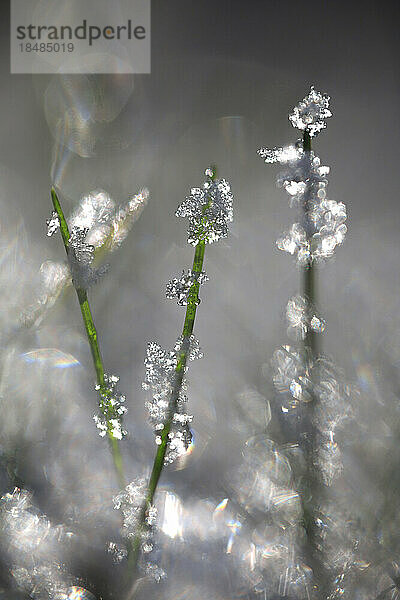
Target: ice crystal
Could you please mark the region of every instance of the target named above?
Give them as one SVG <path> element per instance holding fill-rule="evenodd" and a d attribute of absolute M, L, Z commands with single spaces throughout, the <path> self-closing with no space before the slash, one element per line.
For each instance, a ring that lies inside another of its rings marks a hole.
<path fill-rule="evenodd" d="M 146 482 L 144 478 L 137 478 L 131 482 L 120 492 L 113 498 L 114 509 L 120 511 L 122 516 L 122 536 L 127 539 L 132 539 L 137 535 L 140 523 L 140 518 L 142 509 L 146 495 Z"/>
<path fill-rule="evenodd" d="M 127 558 L 127 551 L 125 547 L 121 545 L 114 542 L 109 542 L 107 548 L 108 553 L 112 556 L 113 560 L 116 564 L 120 563 L 125 559 Z"/>
<path fill-rule="evenodd" d="M 69 267 L 66 263 L 62 263 L 50 261 L 45 261 L 40 268 L 40 287 L 38 296 L 34 303 L 27 308 L 21 315 L 20 320 L 27 327 L 34 325 L 39 325 L 42 321 L 47 311 L 53 306 L 65 287 L 71 283 L 71 275 Z"/>
<path fill-rule="evenodd" d="M 168 435 L 168 446 L 165 461 L 167 465 L 186 452 L 192 440 L 192 436 L 189 426 L 193 417 L 184 410 L 187 401 L 185 376 L 181 381 L 179 389 L 177 389 L 179 375 L 176 370 L 178 363 L 183 353 L 185 357 L 185 362 L 203 357 L 197 340 L 193 336 L 189 338 L 179 337 L 172 351 L 165 351 L 155 341 L 148 344 L 145 362 L 146 374 L 143 389 L 151 391 L 152 399 L 145 403 L 149 416 L 150 422 L 156 434 L 156 444 L 160 445 L 162 441 L 161 433 L 168 418 L 172 419 L 171 429 Z M 175 405 L 170 405 L 174 399 Z"/>
<path fill-rule="evenodd" d="M 330 170 L 329 167 L 321 165 L 320 159 L 313 152 L 309 153 L 301 152 L 291 160 L 286 161 L 285 170 L 278 173 L 277 180 L 278 187 L 283 187 L 290 197 L 292 204 L 295 202 L 299 205 L 305 200 L 313 206 L 318 206 L 320 200 L 324 199 L 326 195 L 326 188 L 328 183 L 327 176 Z"/>
<path fill-rule="evenodd" d="M 156 524 L 157 516 L 157 508 L 153 505 L 148 508 L 146 516 L 146 524 L 150 526 L 154 526 Z"/>
<path fill-rule="evenodd" d="M 147 189 L 143 189 L 129 200 L 126 204 L 118 208 L 112 218 L 110 223 L 111 229 L 110 233 L 103 245 L 112 252 L 121 245 L 126 238 L 135 221 L 137 220 L 147 204 L 149 196 L 149 192 Z"/>
<path fill-rule="evenodd" d="M 305 267 L 315 261 L 322 261 L 332 256 L 336 247 L 342 243 L 346 234 L 346 209 L 344 204 L 327 199 L 327 192 L 329 167 L 322 165 L 318 156 L 312 151 L 304 151 L 302 139 L 288 147 L 261 148 L 258 153 L 266 163 L 281 163 L 285 168 L 277 175 L 277 185 L 285 190 L 289 196 L 291 205 L 302 208 L 303 220 L 293 225 L 290 230 L 283 233 L 277 241 L 278 248 L 296 256 L 298 264 Z M 325 119 L 332 114 L 329 110 L 329 97 L 311 88 L 311 92 L 294 110 L 289 117 L 293 125 L 303 130 L 307 129 L 312 136 L 325 126 Z"/>
<path fill-rule="evenodd" d="M 115 203 L 107 193 L 103 190 L 95 190 L 82 197 L 79 205 L 68 220 L 69 226 L 88 230 L 86 241 L 95 248 L 103 247 L 108 250 L 112 251 L 119 247 L 127 236 L 133 224 L 140 215 L 147 203 L 149 194 L 146 188 L 132 198 L 124 205 L 116 207 Z"/>
<path fill-rule="evenodd" d="M 312 86 L 308 95 L 294 107 L 293 111 L 289 114 L 289 119 L 294 127 L 301 130 L 308 130 L 311 137 L 316 136 L 322 129 L 326 128 L 326 119 L 332 116 L 332 112 L 329 110 L 330 98 L 327 94 L 319 92 Z"/>
<path fill-rule="evenodd" d="M 325 485 L 330 486 L 343 471 L 343 466 L 340 449 L 334 438 L 334 432 L 330 430 L 324 438 L 320 440 L 317 456 L 316 465 Z"/>
<path fill-rule="evenodd" d="M 97 269 L 90 266 L 94 257 L 94 246 L 87 243 L 86 237 L 88 232 L 88 228 L 82 228 L 74 226 L 71 231 L 68 243 L 68 257 L 73 281 L 76 288 L 81 289 L 87 289 L 98 282 L 101 277 L 108 271 L 108 265 L 103 265 Z"/>
<path fill-rule="evenodd" d="M 303 153 L 302 145 L 298 144 L 294 145 L 290 145 L 285 147 L 280 147 L 268 148 L 264 147 L 260 148 L 257 152 L 260 156 L 267 163 L 279 163 L 284 164 L 289 163 L 301 157 Z"/>
<path fill-rule="evenodd" d="M 156 581 L 158 583 L 165 579 L 166 579 L 167 575 L 165 571 L 160 567 L 156 564 L 151 562 L 147 562 L 145 566 L 145 571 L 146 575 L 150 577 Z"/>
<path fill-rule="evenodd" d="M 47 236 L 50 237 L 59 229 L 60 225 L 60 223 L 58 215 L 56 211 L 52 211 L 52 213 L 51 218 L 46 220 L 47 230 Z"/>
<path fill-rule="evenodd" d="M 228 232 L 228 223 L 233 221 L 233 195 L 231 191 L 230 184 L 224 179 L 215 179 L 213 168 L 208 168 L 205 172 L 207 179 L 201 188 L 192 188 L 190 194 L 179 206 L 175 213 L 177 217 L 189 218 L 188 243 L 196 245 L 201 241 L 208 243 L 212 243 L 227 236 Z"/>
<path fill-rule="evenodd" d="M 319 401 L 315 411 L 315 421 L 318 428 L 325 435 L 329 435 L 344 424 L 348 419 L 354 416 L 352 405 L 352 389 L 344 378 L 343 374 L 336 367 L 331 360 L 322 356 L 317 361 L 314 378 L 315 382 L 315 391 L 318 396 Z"/>
<path fill-rule="evenodd" d="M 174 353 L 178 354 L 184 351 L 187 356 L 187 360 L 191 361 L 203 358 L 203 353 L 198 341 L 193 334 L 189 338 L 185 338 L 181 335 L 176 341 L 174 347 Z"/>
<path fill-rule="evenodd" d="M 117 207 L 114 202 L 106 192 L 102 190 L 93 191 L 82 197 L 81 201 L 68 220 L 70 232 L 68 255 L 68 260 L 72 277 L 75 287 L 83 289 L 87 289 L 98 282 L 101 277 L 108 271 L 108 265 L 103 265 L 97 268 L 91 267 L 96 249 L 101 248 L 108 251 L 113 251 L 120 246 L 127 236 L 133 224 L 140 215 L 147 203 L 149 194 L 148 190 L 144 189 L 132 198 L 124 205 Z M 60 224 L 57 213 L 53 211 L 51 219 L 47 220 L 48 231 L 46 235 L 51 236 L 58 229 Z"/>
<path fill-rule="evenodd" d="M 325 321 L 315 314 L 315 311 L 311 304 L 305 298 L 300 295 L 296 295 L 289 300 L 286 309 L 286 314 L 289 325 L 288 330 L 288 336 L 294 338 L 295 340 L 304 339 L 310 330 L 315 332 L 322 333 L 325 329 Z"/>
<path fill-rule="evenodd" d="M 157 520 L 157 509 L 152 505 L 146 506 L 146 498 L 147 488 L 145 478 L 137 478 L 126 486 L 127 487 L 113 498 L 114 509 L 120 511 L 122 516 L 122 536 L 128 540 L 134 540 L 138 534 L 140 537 L 141 549 L 144 554 L 148 554 L 153 551 L 154 545 L 153 539 L 154 530 Z M 117 544 L 111 542 L 108 546 L 108 550 L 117 562 L 121 562 L 127 555 Z M 143 518 L 143 510 L 144 512 L 144 521 Z"/>
<path fill-rule="evenodd" d="M 95 190 L 84 196 L 83 196 L 78 206 L 68 220 L 69 227 L 71 228 L 76 227 L 80 229 L 85 229 L 89 230 L 107 223 L 111 220 L 113 214 L 115 209 L 115 204 L 107 192 L 103 190 Z"/>
<path fill-rule="evenodd" d="M 309 264 L 311 258 L 310 243 L 307 239 L 306 232 L 300 223 L 294 223 L 289 231 L 284 232 L 278 239 L 276 243 L 278 248 L 283 251 L 287 252 L 292 255 L 297 255 L 297 260 L 300 265 L 305 265 Z"/>
<path fill-rule="evenodd" d="M 63 526 L 53 526 L 47 517 L 38 510 L 33 504 L 32 495 L 24 489 L 15 488 L 13 492 L 3 495 L 0 499 L 0 518 L 2 526 L 2 549 L 6 554 L 12 565 L 10 570 L 17 585 L 32 597 L 38 600 L 46 600 L 58 593 L 64 593 L 71 583 L 70 577 L 64 570 L 58 556 L 70 536 Z"/>
<path fill-rule="evenodd" d="M 326 194 L 321 192 L 321 182 L 316 196 L 308 198 L 307 218 L 305 227 L 299 223 L 293 224 L 290 230 L 283 233 L 277 241 L 278 248 L 291 254 L 297 256 L 298 263 L 303 266 L 309 264 L 313 261 L 322 261 L 332 256 L 336 247 L 343 243 L 347 230 L 345 223 L 347 217 L 345 204 L 323 198 Z M 299 183 L 296 188 L 291 188 L 297 198 L 305 194 L 309 184 L 304 187 L 298 187 Z"/>
<path fill-rule="evenodd" d="M 99 402 L 100 414 L 95 414 L 93 418 L 99 431 L 99 436 L 104 437 L 108 433 L 115 439 L 121 440 L 127 433 L 122 427 L 122 419 L 127 410 L 125 404 L 126 396 L 120 393 L 117 385 L 119 380 L 118 376 L 112 375 L 104 374 L 104 385 L 95 384 L 95 388 L 99 395 Z"/>
<path fill-rule="evenodd" d="M 283 407 L 290 409 L 296 408 L 300 402 L 309 402 L 312 398 L 312 393 L 311 372 L 314 365 L 312 358 L 308 350 L 286 345 L 279 347 L 273 355 L 272 364 L 274 371 L 273 380 L 275 386 L 279 392 L 289 395 L 288 405 Z"/>
<path fill-rule="evenodd" d="M 179 306 L 187 306 L 188 302 L 189 294 L 194 284 L 197 283 L 201 285 L 207 282 L 209 279 L 204 272 L 194 272 L 189 269 L 186 273 L 183 269 L 182 274 L 179 278 L 175 278 L 169 281 L 166 287 L 166 295 L 167 299 L 176 299 Z M 197 294 L 196 305 L 200 304 L 200 299 Z"/>
<path fill-rule="evenodd" d="M 175 413 L 172 427 L 168 435 L 168 446 L 164 461 L 165 465 L 171 464 L 186 453 L 192 441 L 192 433 L 188 426 L 183 424 L 178 420 L 176 420 L 176 415 Z M 191 422 L 192 417 L 188 415 L 187 418 L 187 422 Z"/>

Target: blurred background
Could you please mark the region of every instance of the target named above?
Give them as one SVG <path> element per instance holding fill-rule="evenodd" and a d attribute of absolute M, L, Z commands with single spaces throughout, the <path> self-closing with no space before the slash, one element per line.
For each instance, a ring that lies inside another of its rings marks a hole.
<path fill-rule="evenodd" d="M 193 414 L 194 446 L 184 461 L 164 471 L 159 502 L 173 512 L 173 519 L 165 517 L 158 549 L 169 579 L 159 584 L 146 584 L 142 597 L 189 599 L 304 597 L 293 587 L 267 591 L 265 576 L 250 565 L 238 571 L 226 550 L 231 542 L 258 547 L 253 535 L 265 521 L 237 491 L 252 484 L 243 478 L 243 443 L 259 434 L 282 445 L 292 441 L 281 416 L 269 365 L 276 346 L 288 343 L 285 318 L 286 301 L 299 290 L 300 273 L 291 257 L 276 250 L 275 239 L 297 218 L 282 190 L 275 189 L 276 166 L 265 165 L 256 152 L 260 146 L 285 145 L 297 137 L 286 116 L 312 85 L 331 96 L 334 116 L 313 146 L 324 164 L 331 166 L 329 197 L 347 203 L 349 235 L 332 260 L 318 269 L 318 306 L 328 325 L 322 343 L 351 387 L 355 418 L 343 435 L 344 471 L 337 486 L 352 512 L 359 540 L 371 541 L 370 554 L 377 557 L 376 547 L 385 539 L 384 561 L 396 562 L 398 505 L 400 322 L 399 300 L 400 216 L 397 197 L 399 116 L 398 3 L 317 1 L 229 0 L 152 0 L 152 71 L 150 75 L 54 76 L 9 75 L 9 15 L 3 2 L 1 19 L 0 184 L 1 491 L 4 495 L 17 485 L 31 492 L 35 511 L 67 529 L 69 541 L 49 540 L 63 548 L 57 565 L 66 565 L 73 585 L 81 585 L 100 598 L 117 597 L 121 566 L 114 565 L 105 550 L 109 541 L 120 543 L 117 518 L 110 499 L 118 492 L 107 444 L 98 436 L 92 418 L 97 401 L 93 387 L 94 373 L 75 295 L 68 289 L 34 327 L 20 327 L 21 317 L 41 296 L 40 268 L 43 262 L 65 260 L 60 237 L 46 238 L 46 221 L 51 211 L 49 192 L 52 182 L 58 186 L 67 215 L 91 190 L 104 189 L 118 205 L 146 186 L 151 193 L 148 204 L 121 248 L 107 258 L 111 271 L 89 293 L 106 368 L 120 377 L 120 388 L 127 394 L 126 439 L 121 443 L 128 480 L 149 472 L 156 446 L 144 407 L 146 395 L 141 386 L 147 342 L 153 340 L 170 349 L 181 330 L 185 311 L 165 298 L 165 283 L 192 264 L 193 250 L 186 243 L 186 223 L 173 214 L 191 187 L 202 185 L 204 169 L 212 162 L 231 184 L 235 199 L 235 216 L 228 239 L 206 248 L 205 268 L 211 280 L 202 290 L 195 332 L 205 356 L 191 365 L 189 376 L 189 411 Z M 0 597 L 13 598 L 26 579 L 18 564 L 22 550 L 3 538 Z M 392 585 L 380 561 L 367 563 L 376 594 Z M 245 503 L 256 522 L 243 521 L 240 507 Z M 41 599 L 50 593 L 31 589 L 25 592 Z M 270 527 L 282 527 L 271 518 Z M 340 527 L 348 521 L 339 515 Z"/>

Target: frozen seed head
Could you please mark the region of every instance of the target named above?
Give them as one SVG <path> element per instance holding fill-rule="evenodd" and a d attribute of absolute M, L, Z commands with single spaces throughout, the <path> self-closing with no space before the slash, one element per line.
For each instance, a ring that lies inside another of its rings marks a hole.
<path fill-rule="evenodd" d="M 59 229 L 60 225 L 60 223 L 58 215 L 56 211 L 52 211 L 52 213 L 51 218 L 46 220 L 47 230 L 47 236 L 50 237 Z"/>
<path fill-rule="evenodd" d="M 128 411 L 125 405 L 126 396 L 119 391 L 117 384 L 119 380 L 118 376 L 105 374 L 104 377 L 104 387 L 96 384 L 95 388 L 99 395 L 99 402 L 100 414 L 95 414 L 93 418 L 96 424 L 100 437 L 105 437 L 107 433 L 115 439 L 120 440 L 128 434 L 122 426 L 123 415 Z"/>
<path fill-rule="evenodd" d="M 216 179 L 214 170 L 211 167 L 205 170 L 206 180 L 201 188 L 192 188 L 190 194 L 178 207 L 175 213 L 177 217 L 189 218 L 188 243 L 196 246 L 199 242 L 212 243 L 228 235 L 228 223 L 233 221 L 233 195 L 229 183 L 224 179 Z"/>
<path fill-rule="evenodd" d="M 209 281 L 209 279 L 204 272 L 193 272 L 189 269 L 186 273 L 183 269 L 181 277 L 172 279 L 168 282 L 166 288 L 166 299 L 177 299 L 177 304 L 181 306 L 187 306 L 190 292 L 192 289 L 194 284 L 197 283 L 201 285 Z M 200 304 L 200 298 L 196 297 L 196 305 Z"/>
<path fill-rule="evenodd" d="M 322 129 L 326 128 L 326 119 L 332 116 L 332 113 L 329 109 L 330 97 L 326 94 L 319 92 L 312 86 L 308 95 L 294 107 L 293 111 L 289 115 L 289 119 L 293 126 L 294 127 L 303 131 L 307 130 L 312 138 L 316 136 Z"/>

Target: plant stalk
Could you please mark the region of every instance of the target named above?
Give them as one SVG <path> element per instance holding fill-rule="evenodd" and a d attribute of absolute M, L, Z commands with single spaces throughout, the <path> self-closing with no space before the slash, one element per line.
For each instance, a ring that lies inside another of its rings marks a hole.
<path fill-rule="evenodd" d="M 308 542 L 308 556 L 315 575 L 321 597 L 326 597 L 328 590 L 328 582 L 325 569 L 318 551 L 317 530 L 315 519 L 318 506 L 318 496 L 321 491 L 318 475 L 316 471 L 316 455 L 318 442 L 314 422 L 314 414 L 317 398 L 312 388 L 311 393 L 311 399 L 307 406 L 306 419 L 305 417 L 307 439 L 306 440 L 307 465 L 306 478 L 302 491 L 302 500 L 305 525 Z M 317 288 L 316 267 L 311 256 L 310 261 L 302 270 L 302 287 L 303 295 L 306 302 L 309 315 L 317 303 Z M 313 224 L 310 218 L 311 207 L 311 190 L 307 189 L 303 205 L 303 223 L 311 253 L 313 249 L 312 246 Z M 320 352 L 317 333 L 308 328 L 304 341 L 304 348 L 308 352 L 311 362 L 314 366 Z M 309 158 L 309 168 L 311 171 L 311 138 L 307 128 L 303 135 L 303 148 Z M 315 381 L 311 381 L 312 386 Z"/>
<path fill-rule="evenodd" d="M 192 285 L 188 295 L 186 311 L 182 334 L 183 341 L 175 370 L 175 376 L 166 421 L 161 436 L 161 442 L 158 446 L 149 481 L 147 492 L 139 518 L 138 530 L 130 549 L 128 559 L 128 577 L 133 573 L 133 585 L 128 593 L 127 600 L 132 600 L 136 594 L 137 586 L 138 563 L 142 536 L 146 523 L 146 512 L 153 502 L 158 483 L 163 469 L 169 438 L 174 416 L 177 410 L 179 396 L 183 381 L 190 347 L 190 338 L 193 332 L 199 297 L 200 284 L 197 279 Z M 192 272 L 200 274 L 202 272 L 205 250 L 205 242 L 202 236 L 202 231 L 206 221 L 205 212 L 210 205 L 209 201 L 203 208 L 203 215 L 198 232 L 198 242 L 195 249 Z M 211 179 L 215 180 L 218 170 L 213 166 L 213 175 Z"/>
<path fill-rule="evenodd" d="M 142 536 L 145 525 L 146 513 L 148 509 L 153 503 L 155 493 L 163 468 L 169 440 L 169 435 L 173 422 L 174 415 L 177 411 L 178 400 L 183 381 L 190 348 L 190 338 L 193 332 L 198 303 L 200 283 L 196 280 L 192 285 L 188 295 L 188 299 L 185 318 L 182 333 L 183 341 L 181 349 L 178 357 L 167 417 L 161 435 L 161 442 L 158 446 L 149 481 L 146 497 L 140 513 L 138 529 L 137 533 L 133 541 L 128 561 L 129 569 L 129 575 L 133 571 L 136 576 Z M 200 240 L 196 246 L 192 270 L 193 273 L 199 273 L 202 271 L 205 249 L 205 242 Z"/>
<path fill-rule="evenodd" d="M 86 290 L 82 288 L 76 287 L 74 282 L 74 286 L 77 295 L 88 341 L 92 356 L 96 376 L 96 380 L 99 387 L 99 392 L 107 393 L 107 387 L 105 381 L 105 372 L 104 365 L 99 346 L 97 333 L 89 303 Z M 110 430 L 107 433 L 119 487 L 122 489 L 126 486 L 126 480 L 124 472 L 122 457 L 118 441 L 112 434 Z M 52 186 L 51 193 L 51 197 L 54 209 L 57 213 L 60 224 L 60 229 L 63 242 L 67 256 L 69 255 L 69 246 L 70 232 L 55 189 Z"/>

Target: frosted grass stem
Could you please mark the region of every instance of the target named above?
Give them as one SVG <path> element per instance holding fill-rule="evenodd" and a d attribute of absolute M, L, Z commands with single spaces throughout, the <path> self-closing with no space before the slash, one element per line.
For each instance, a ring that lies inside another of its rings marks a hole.
<path fill-rule="evenodd" d="M 96 377 L 97 384 L 99 387 L 99 394 L 103 393 L 107 395 L 108 389 L 105 380 L 105 371 L 98 341 L 98 336 L 89 303 L 86 290 L 78 287 L 74 284 L 78 299 L 85 329 L 92 356 Z M 122 489 L 126 486 L 126 480 L 124 472 L 122 457 L 118 441 L 112 434 L 110 429 L 107 433 L 119 487 Z M 69 250 L 69 246 L 70 232 L 55 189 L 52 186 L 51 193 L 52 204 L 59 220 L 61 234 L 67 257 Z"/>
<path fill-rule="evenodd" d="M 317 287 L 316 280 L 316 269 L 313 258 L 311 256 L 309 263 L 303 267 L 303 294 L 311 310 L 313 306 L 316 306 Z M 304 200 L 303 207 L 304 228 L 308 236 L 311 250 L 312 238 L 312 234 L 310 234 L 312 227 L 310 220 L 310 202 L 309 193 L 307 193 Z M 304 342 L 305 346 L 309 348 L 314 359 L 318 353 L 317 338 L 317 334 L 313 329 L 308 328 Z M 312 148 L 311 147 L 311 137 L 308 129 L 305 129 L 303 136 L 303 149 L 310 156 Z"/>
<path fill-rule="evenodd" d="M 157 487 L 163 468 L 172 424 L 174 415 L 177 410 L 177 405 L 188 358 L 188 354 L 190 349 L 190 338 L 193 332 L 199 297 L 199 291 L 200 285 L 197 279 L 191 287 L 189 292 L 185 318 L 182 332 L 183 342 L 179 352 L 167 418 L 161 434 L 161 442 L 158 446 L 151 473 L 145 501 L 140 514 L 138 531 L 133 541 L 129 554 L 128 568 L 129 572 L 136 572 L 140 550 L 143 528 L 145 524 L 146 511 L 152 504 Z M 192 273 L 201 273 L 203 265 L 205 250 L 205 241 L 199 241 L 195 248 Z"/>
<path fill-rule="evenodd" d="M 163 469 L 169 438 L 168 438 L 171 428 L 174 415 L 177 409 L 177 404 L 182 384 L 189 352 L 190 338 L 193 332 L 197 307 L 200 284 L 197 280 L 192 286 L 189 293 L 185 319 L 182 333 L 183 341 L 178 357 L 177 365 L 175 369 L 175 375 L 167 419 L 161 434 L 161 442 L 158 446 L 151 473 L 147 492 L 144 504 L 140 515 L 138 532 L 134 539 L 129 558 L 129 570 L 136 570 L 140 550 L 142 529 L 145 523 L 145 516 L 148 507 L 152 505 L 157 486 Z M 203 264 L 205 249 L 205 242 L 199 242 L 196 246 L 192 270 L 193 273 L 201 273 Z"/>
<path fill-rule="evenodd" d="M 318 445 L 314 422 L 315 405 L 318 400 L 316 395 L 312 390 L 311 400 L 308 404 L 307 411 L 305 416 L 306 424 L 308 454 L 306 466 L 306 480 L 303 487 L 302 500 L 306 532 L 310 548 L 310 559 L 318 584 L 320 593 L 327 594 L 327 579 L 324 566 L 318 554 L 316 539 L 317 530 L 315 521 L 317 505 L 317 494 L 321 492 L 318 475 L 315 471 L 316 467 L 316 455 Z M 317 287 L 316 268 L 312 255 L 313 250 L 312 245 L 313 225 L 310 218 L 311 209 L 310 188 L 305 195 L 302 208 L 303 212 L 303 224 L 308 240 L 311 253 L 309 262 L 302 267 L 303 274 L 302 288 L 304 297 L 311 313 L 317 302 Z M 314 365 L 320 353 L 320 346 L 316 332 L 308 328 L 304 341 L 304 348 L 309 351 L 312 362 Z M 309 164 L 311 169 L 311 137 L 307 127 L 303 134 L 303 149 L 309 156 Z"/>
<path fill-rule="evenodd" d="M 190 342 L 194 327 L 199 297 L 200 280 L 196 278 L 190 289 L 187 299 L 187 307 L 182 332 L 182 344 L 179 350 L 167 416 L 160 436 L 161 440 L 157 449 L 150 477 L 146 495 L 139 515 L 137 532 L 129 549 L 128 562 L 128 577 L 133 576 L 133 584 L 128 593 L 127 599 L 131 600 L 135 596 L 137 589 L 137 583 L 138 563 L 140 552 L 142 536 L 146 527 L 146 513 L 153 502 L 158 483 L 164 467 L 171 429 L 173 424 L 174 415 L 178 409 L 178 403 L 190 350 Z M 206 214 L 212 203 L 211 199 L 202 208 L 202 215 L 196 235 L 198 241 L 195 247 L 192 274 L 202 274 L 206 242 L 204 234 L 207 222 Z M 211 168 L 212 175 L 210 178 L 213 183 L 216 179 L 216 166 Z"/>

